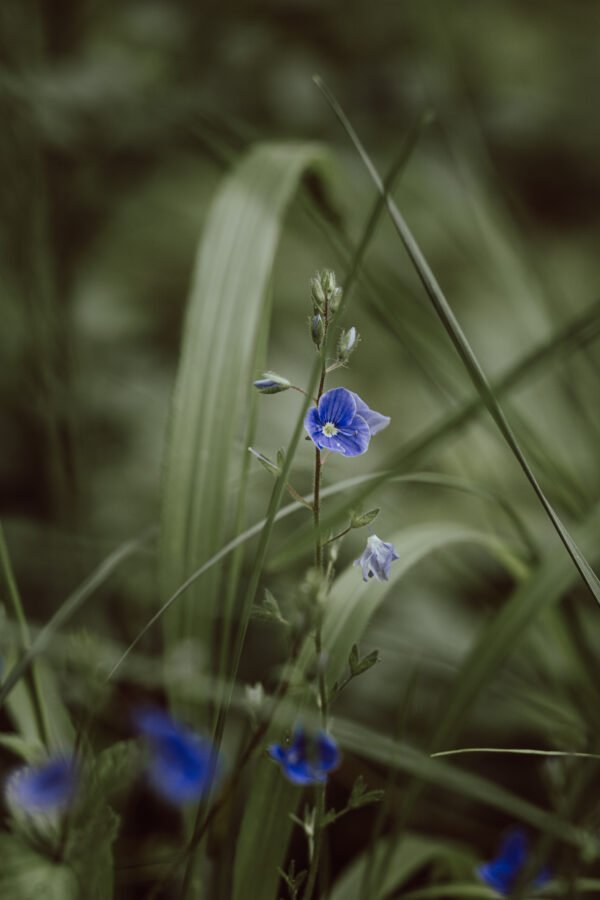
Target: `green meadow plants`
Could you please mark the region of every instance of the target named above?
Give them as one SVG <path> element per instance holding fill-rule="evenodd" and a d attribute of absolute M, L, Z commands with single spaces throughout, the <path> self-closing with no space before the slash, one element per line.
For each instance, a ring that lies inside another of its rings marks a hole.
<path fill-rule="evenodd" d="M 586 353 L 600 333 L 598 300 L 566 322 L 549 322 L 544 338 L 523 351 L 500 374 L 490 378 L 392 196 L 423 131 L 420 123 L 407 138 L 387 178 L 382 178 L 336 100 L 318 79 L 377 191 L 349 233 L 335 207 L 335 156 L 318 143 L 257 142 L 231 163 L 212 200 L 198 244 L 168 414 L 155 513 L 159 521 L 110 551 L 41 622 L 27 615 L 27 577 L 10 552 L 17 530 L 0 531 L 2 621 L 0 699 L 4 818 L 0 838 L 0 900 L 122 900 L 338 900 L 600 896 L 600 736 L 599 583 L 600 490 L 595 472 L 599 367 Z M 573 458 L 552 431 L 544 442 L 530 381 L 551 378 Z M 410 266 L 409 273 L 369 255 L 387 213 Z M 435 398 L 418 389 L 415 369 Z M 577 353 L 578 379 L 567 377 Z"/>

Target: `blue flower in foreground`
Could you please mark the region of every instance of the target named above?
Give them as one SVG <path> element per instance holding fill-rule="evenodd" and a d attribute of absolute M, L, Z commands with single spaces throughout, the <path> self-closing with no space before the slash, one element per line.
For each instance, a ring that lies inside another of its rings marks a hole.
<path fill-rule="evenodd" d="M 372 535 L 368 538 L 366 547 L 359 559 L 354 561 L 354 565 L 361 566 L 363 579 L 366 583 L 373 576 L 379 581 L 385 581 L 389 580 L 391 563 L 399 558 L 392 544 L 383 541 L 375 535 Z"/>
<path fill-rule="evenodd" d="M 305 428 L 312 440 L 319 449 L 326 449 L 350 457 L 362 454 L 368 449 L 371 436 L 389 424 L 390 419 L 370 409 L 358 395 L 344 388 L 333 388 L 322 395 L 317 406 L 308 410 L 304 423 Z"/>
<path fill-rule="evenodd" d="M 211 743 L 186 726 L 173 720 L 166 712 L 156 709 L 138 711 L 135 719 L 138 729 L 145 737 L 150 749 L 150 758 L 148 768 L 148 775 L 151 786 L 165 800 L 175 805 L 182 805 L 199 799 L 208 791 L 219 770 L 218 760 L 214 756 Z"/>
<path fill-rule="evenodd" d="M 501 845 L 498 855 L 490 862 L 480 865 L 476 871 L 479 878 L 490 887 L 502 894 L 507 895 L 512 891 L 522 870 L 526 866 L 529 853 L 529 844 L 526 836 L 522 829 L 514 828 L 508 832 Z M 545 867 L 537 874 L 530 887 L 541 887 L 551 880 L 550 871 Z"/>
<path fill-rule="evenodd" d="M 16 806 L 29 813 L 49 813 L 62 809 L 67 806 L 74 794 L 76 779 L 75 767 L 72 757 L 53 757 L 38 765 L 28 765 L 17 769 L 8 777 L 5 787 L 7 799 Z"/>
<path fill-rule="evenodd" d="M 299 725 L 294 731 L 292 742 L 288 747 L 273 743 L 268 749 L 269 756 L 280 764 L 284 775 L 293 783 L 297 785 L 304 785 L 322 783 L 326 781 L 328 773 L 339 765 L 340 758 L 340 752 L 336 743 L 331 736 L 322 731 L 311 737 L 307 736 L 303 728 Z"/>

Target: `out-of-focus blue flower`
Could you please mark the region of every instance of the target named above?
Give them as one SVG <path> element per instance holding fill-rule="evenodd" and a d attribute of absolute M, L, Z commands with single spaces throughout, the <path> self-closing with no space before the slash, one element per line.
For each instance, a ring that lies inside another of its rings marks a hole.
<path fill-rule="evenodd" d="M 319 449 L 326 449 L 350 457 L 359 455 L 367 451 L 372 435 L 389 424 L 389 418 L 373 411 L 355 394 L 344 388 L 334 388 L 324 393 L 319 400 L 318 406 L 310 408 L 306 415 L 304 425 L 310 437 Z"/>
<path fill-rule="evenodd" d="M 9 775 L 5 785 L 7 800 L 27 813 L 50 813 L 65 808 L 73 798 L 76 782 L 75 764 L 71 756 L 53 757 L 38 765 L 29 765 L 18 768 Z"/>
<path fill-rule="evenodd" d="M 476 871 L 479 878 L 490 887 L 502 894 L 507 895 L 512 891 L 522 870 L 526 866 L 529 853 L 529 843 L 523 830 L 519 828 L 513 828 L 506 835 L 500 847 L 498 854 L 492 861 L 480 865 Z M 544 867 L 533 880 L 531 887 L 541 887 L 551 880 L 551 874 L 548 868 Z"/>
<path fill-rule="evenodd" d="M 363 579 L 366 583 L 373 576 L 379 581 L 385 581 L 389 580 L 391 563 L 399 558 L 392 544 L 383 541 L 375 535 L 372 535 L 368 538 L 366 547 L 359 559 L 354 561 L 354 565 L 361 566 Z"/>
<path fill-rule="evenodd" d="M 292 742 L 288 747 L 273 743 L 268 749 L 269 756 L 280 764 L 283 772 L 290 781 L 297 785 L 304 785 L 322 783 L 326 781 L 328 773 L 338 766 L 341 756 L 337 744 L 331 736 L 321 730 L 315 736 L 308 736 L 302 726 L 297 726 L 294 731 Z"/>
<path fill-rule="evenodd" d="M 151 786 L 165 800 L 175 805 L 182 805 L 200 799 L 208 790 L 220 771 L 219 760 L 215 757 L 211 743 L 187 726 L 175 721 L 164 711 L 157 709 L 139 710 L 135 717 L 137 728 L 146 739 L 150 752 L 148 775 Z"/>

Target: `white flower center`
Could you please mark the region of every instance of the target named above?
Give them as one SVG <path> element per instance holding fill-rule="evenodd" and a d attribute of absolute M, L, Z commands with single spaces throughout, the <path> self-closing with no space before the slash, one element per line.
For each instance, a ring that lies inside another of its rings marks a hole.
<path fill-rule="evenodd" d="M 332 437 L 334 436 L 339 432 L 333 422 L 328 422 L 322 427 L 323 433 L 326 437 Z"/>

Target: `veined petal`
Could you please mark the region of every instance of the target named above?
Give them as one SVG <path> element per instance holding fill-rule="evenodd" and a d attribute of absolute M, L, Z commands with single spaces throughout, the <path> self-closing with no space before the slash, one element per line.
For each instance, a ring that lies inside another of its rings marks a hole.
<path fill-rule="evenodd" d="M 339 429 L 350 427 L 356 414 L 356 404 L 353 393 L 342 387 L 332 389 L 323 394 L 319 401 L 318 408 L 319 419 L 322 425 L 328 423 L 332 423 Z"/>
<path fill-rule="evenodd" d="M 356 404 L 356 412 L 366 421 L 372 436 L 382 430 L 390 424 L 390 417 L 384 415 L 369 408 L 367 404 L 360 398 L 358 394 L 351 392 Z"/>
<path fill-rule="evenodd" d="M 319 442 L 322 435 L 322 424 L 319 417 L 318 407 L 312 406 L 308 411 L 305 417 L 304 426 L 309 436 L 320 449 L 322 448 Z"/>
<path fill-rule="evenodd" d="M 363 454 L 368 448 L 371 435 L 368 425 L 361 416 L 356 415 L 349 427 L 340 429 L 336 435 L 326 440 L 330 441 L 328 448 L 345 456 L 351 457 Z"/>

